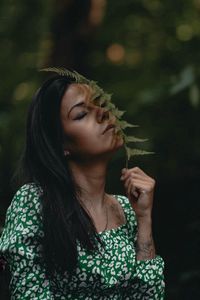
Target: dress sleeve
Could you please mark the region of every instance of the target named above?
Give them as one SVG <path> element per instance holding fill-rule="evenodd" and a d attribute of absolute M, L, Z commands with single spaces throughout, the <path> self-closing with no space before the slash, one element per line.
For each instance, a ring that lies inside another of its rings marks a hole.
<path fill-rule="evenodd" d="M 8 263 L 11 274 L 10 289 L 11 295 L 11 299 L 15 300 L 36 299 L 40 300 L 53 299 L 50 289 L 50 282 L 45 275 L 45 266 L 42 257 L 42 251 L 41 240 L 43 236 L 41 213 L 41 205 L 40 203 L 41 189 L 34 184 L 26 184 L 19 189 L 15 195 L 7 211 L 5 226 L 0 241 L 0 252 L 4 257 Z"/>
<path fill-rule="evenodd" d="M 165 291 L 164 274 L 163 275 L 164 267 L 164 262 L 162 258 L 158 255 L 155 258 L 147 260 L 141 261 L 143 260 L 136 260 L 136 274 L 135 274 L 137 282 L 139 283 L 138 288 L 138 293 L 143 295 L 144 297 L 144 295 L 149 298 L 146 299 L 154 299 L 163 300 L 164 298 Z"/>
<path fill-rule="evenodd" d="M 135 278 L 136 282 L 137 290 L 135 297 L 137 296 L 137 299 L 152 299 L 163 300 L 165 292 L 164 271 L 164 262 L 161 256 L 157 255 L 154 259 L 144 260 L 135 260 Z M 134 241 L 134 248 L 137 240 L 137 221 L 135 213 L 128 199 L 125 195 L 124 197 L 125 204 L 124 209 L 127 217 L 127 221 L 129 230 L 129 234 L 132 241 Z"/>

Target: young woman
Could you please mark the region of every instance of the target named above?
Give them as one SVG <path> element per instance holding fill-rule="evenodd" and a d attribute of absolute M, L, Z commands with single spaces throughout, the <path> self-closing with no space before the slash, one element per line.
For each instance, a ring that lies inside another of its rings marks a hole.
<path fill-rule="evenodd" d="M 29 109 L 27 124 L 26 144 L 22 161 L 23 183 L 15 195 L 8 209 L 3 233 L 0 239 L 0 251 L 9 266 L 11 274 L 10 289 L 12 299 L 38 299 L 42 300 L 53 299 L 103 299 L 164 299 L 163 264 L 162 258 L 156 254 L 152 234 L 152 222 L 151 217 L 155 180 L 137 167 L 122 170 L 121 179 L 124 185 L 126 195 L 113 195 L 106 193 L 105 188 L 106 176 L 108 163 L 113 155 L 124 143 L 123 138 L 116 134 L 116 117 L 102 106 L 95 104 L 94 97 L 95 93 L 93 85 L 78 83 L 68 76 L 57 75 L 46 81 L 35 95 Z M 100 99 L 102 95 L 98 95 L 95 100 Z"/>

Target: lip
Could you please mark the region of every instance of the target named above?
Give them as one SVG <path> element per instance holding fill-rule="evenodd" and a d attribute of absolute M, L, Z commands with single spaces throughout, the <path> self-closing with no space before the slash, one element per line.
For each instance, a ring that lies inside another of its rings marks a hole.
<path fill-rule="evenodd" d="M 102 134 L 103 134 L 107 131 L 112 128 L 113 128 L 117 127 L 113 124 L 108 124 L 106 128 L 105 129 Z"/>

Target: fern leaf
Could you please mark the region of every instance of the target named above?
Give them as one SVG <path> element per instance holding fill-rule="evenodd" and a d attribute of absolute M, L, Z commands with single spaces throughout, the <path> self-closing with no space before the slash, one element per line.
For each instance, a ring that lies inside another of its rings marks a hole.
<path fill-rule="evenodd" d="M 106 94 L 105 93 L 103 89 L 98 86 L 97 82 L 92 80 L 88 80 L 87 84 L 91 87 L 91 89 L 96 91 L 102 95 Z"/>
<path fill-rule="evenodd" d="M 64 76 L 68 76 L 74 79 L 75 79 L 75 75 L 73 74 L 74 73 L 68 70 L 67 71 L 63 68 L 53 67 L 47 67 L 49 68 L 44 68 L 39 70 L 39 71 L 52 72 L 57 73 L 59 75 Z"/>
<path fill-rule="evenodd" d="M 138 137 L 132 136 L 127 136 L 125 137 L 125 141 L 126 143 L 133 142 L 143 142 L 148 141 L 148 139 L 136 138 Z"/>
<path fill-rule="evenodd" d="M 122 116 L 122 114 L 123 116 L 126 111 L 122 111 L 117 108 L 114 108 L 112 111 L 112 112 L 119 120 Z"/>
<path fill-rule="evenodd" d="M 109 101 L 108 103 L 107 101 L 106 107 L 108 110 L 113 111 L 116 107 L 113 103 Z"/>
<path fill-rule="evenodd" d="M 101 99 L 101 94 L 97 91 L 92 91 L 92 95 L 91 100 L 95 105 L 99 105 L 100 97 Z"/>
<path fill-rule="evenodd" d="M 91 81 L 76 71 L 73 71 L 74 75 L 75 73 L 76 78 L 76 82 L 79 83 L 84 83 L 89 84 L 90 82 Z"/>
<path fill-rule="evenodd" d="M 136 148 L 132 149 L 128 147 L 126 145 L 125 147 L 127 155 L 127 159 L 130 160 L 130 157 L 138 155 L 145 155 L 154 154 L 154 152 L 151 152 L 139 149 L 134 149 Z"/>
<path fill-rule="evenodd" d="M 84 76 L 80 74 L 76 71 L 71 71 L 62 67 L 58 68 L 59 67 L 49 67 L 47 68 L 40 69 L 40 71 L 51 72 L 57 73 L 57 74 L 61 76 L 65 76 L 70 78 L 74 80 L 78 83 L 78 82 L 81 83 L 87 83 L 90 81 L 84 77 Z"/>
<path fill-rule="evenodd" d="M 131 124 L 123 120 L 118 120 L 116 121 L 122 129 L 124 129 L 128 127 L 140 127 L 137 125 Z"/>
<path fill-rule="evenodd" d="M 111 100 L 112 94 L 104 93 L 102 95 L 103 100 L 107 102 L 110 102 Z"/>

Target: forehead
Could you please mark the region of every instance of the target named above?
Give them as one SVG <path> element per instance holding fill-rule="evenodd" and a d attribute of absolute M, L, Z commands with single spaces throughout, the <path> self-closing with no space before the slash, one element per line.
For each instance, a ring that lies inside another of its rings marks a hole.
<path fill-rule="evenodd" d="M 85 84 L 71 83 L 65 92 L 63 96 L 62 103 L 65 107 L 66 109 L 67 107 L 69 108 L 79 100 L 86 100 L 86 101 L 90 99 L 93 91 L 92 92 L 92 88 L 89 85 Z"/>
<path fill-rule="evenodd" d="M 90 101 L 92 97 L 93 91 L 91 87 L 89 85 L 85 84 L 83 84 L 73 83 L 69 85 L 64 94 L 61 103 L 61 117 L 65 118 L 64 119 L 68 118 L 68 113 L 72 107 L 74 105 L 80 102 L 86 102 L 86 103 Z"/>

